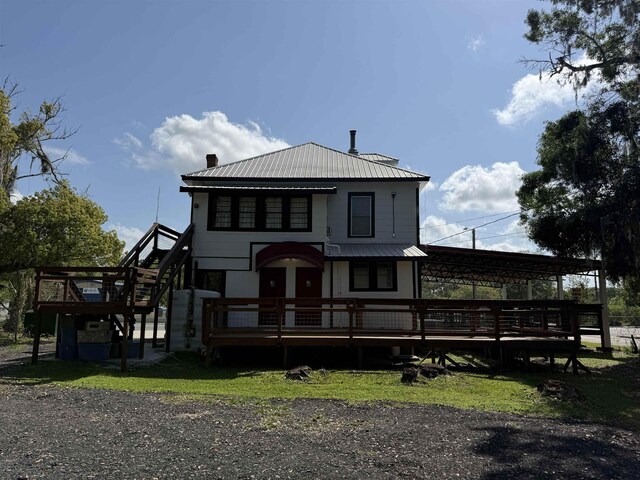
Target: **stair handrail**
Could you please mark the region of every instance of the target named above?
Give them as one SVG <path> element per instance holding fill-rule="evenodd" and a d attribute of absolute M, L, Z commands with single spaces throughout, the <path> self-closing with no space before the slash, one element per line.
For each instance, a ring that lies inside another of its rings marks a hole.
<path fill-rule="evenodd" d="M 136 253 L 141 252 L 148 244 L 152 240 L 158 229 L 159 225 L 158 223 L 154 223 L 149 229 L 134 246 L 123 258 L 118 264 L 119 267 L 128 267 L 135 257 Z"/>
<path fill-rule="evenodd" d="M 159 264 L 157 269 L 158 271 L 158 281 L 163 277 L 167 270 L 178 256 L 178 255 L 191 240 L 193 235 L 194 225 L 192 222 L 180 236 L 176 242 Z"/>

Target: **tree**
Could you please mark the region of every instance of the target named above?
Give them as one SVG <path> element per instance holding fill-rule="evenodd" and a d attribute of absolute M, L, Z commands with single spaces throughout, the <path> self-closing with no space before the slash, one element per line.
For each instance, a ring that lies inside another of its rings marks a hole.
<path fill-rule="evenodd" d="M 63 106 L 60 99 L 42 102 L 36 115 L 27 111 L 20 113 L 18 122 L 14 124 L 11 117 L 15 113 L 11 103 L 12 98 L 18 93 L 17 85 L 10 86 L 6 80 L 0 89 L 0 197 L 7 197 L 14 189 L 18 180 L 29 177 L 38 176 L 51 177 L 57 182 L 61 174 L 58 170 L 58 164 L 65 158 L 66 154 L 56 158 L 51 158 L 45 150 L 45 144 L 51 141 L 69 139 L 77 130 L 71 130 L 63 127 L 60 122 L 60 116 L 63 111 Z M 28 169 L 22 172 L 19 166 L 28 160 L 29 165 Z"/>
<path fill-rule="evenodd" d="M 595 74 L 599 75 L 604 83 L 613 86 L 635 80 L 630 74 L 636 74 L 640 59 L 640 2 L 636 0 L 550 0 L 553 7 L 550 12 L 539 10 L 529 10 L 525 22 L 530 30 L 524 35 L 528 41 L 544 46 L 548 51 L 548 59 L 540 60 L 525 60 L 525 63 L 535 65 L 552 76 L 556 76 L 562 81 L 572 82 L 576 88 L 585 87 Z"/>
<path fill-rule="evenodd" d="M 554 7 L 550 12 L 531 10 L 525 19 L 530 31 L 524 36 L 531 42 L 545 46 L 549 52 L 549 60 L 529 60 L 548 74 L 579 89 L 595 83 L 600 87 L 589 97 L 585 108 L 568 113 L 555 122 L 548 122 L 539 140 L 537 161 L 541 169 L 524 175 L 522 185 L 517 194 L 523 212 L 521 219 L 527 228 L 530 238 L 542 247 L 558 255 L 595 257 L 603 255 L 608 277 L 614 281 L 623 280 L 629 284 L 636 284 L 640 268 L 640 2 L 636 0 L 550 0 Z"/>
<path fill-rule="evenodd" d="M 54 187 L 24 198 L 0 213 L 0 243 L 3 247 L 0 251 L 0 272 L 5 289 L 9 291 L 11 299 L 9 309 L 10 316 L 5 328 L 17 334 L 25 308 L 30 304 L 33 284 L 33 268 L 39 265 L 63 266 L 86 265 L 107 266 L 116 264 L 122 256 L 124 242 L 120 241 L 114 231 L 106 232 L 101 227 L 108 219 L 102 208 L 86 196 L 79 194 L 64 181 Z"/>

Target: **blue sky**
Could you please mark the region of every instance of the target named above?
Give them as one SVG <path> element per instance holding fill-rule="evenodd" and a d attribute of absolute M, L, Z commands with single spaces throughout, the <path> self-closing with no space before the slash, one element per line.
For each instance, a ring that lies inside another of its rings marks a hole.
<path fill-rule="evenodd" d="M 205 167 L 204 153 L 217 153 L 223 163 L 285 146 L 312 141 L 344 151 L 348 150 L 348 129 L 358 129 L 358 150 L 397 156 L 402 166 L 431 175 L 433 182 L 424 194 L 421 216 L 427 242 L 500 218 L 518 209 L 514 195 L 520 173 L 535 169 L 535 145 L 545 123 L 575 106 L 573 90 L 539 78 L 517 61 L 523 57 L 547 57 L 523 39 L 527 9 L 545 7 L 547 3 L 513 0 L 491 1 L 105 1 L 101 2 L 0 0 L 0 74 L 20 84 L 22 93 L 14 99 L 18 110 L 35 110 L 41 100 L 62 96 L 65 105 L 64 124 L 80 129 L 70 140 L 53 146 L 52 152 L 72 148 L 63 168 L 72 184 L 100 204 L 110 217 L 108 225 L 130 242 L 155 221 L 157 195 L 160 188 L 159 222 L 181 230 L 189 221 L 188 194 L 179 193 L 180 174 Z M 515 250 L 532 249 L 513 217 L 478 229 L 479 247 Z M 28 195 L 44 186 L 39 180 L 22 180 L 18 185 L 19 194 Z M 439 243 L 466 246 L 470 235 L 464 234 Z"/>

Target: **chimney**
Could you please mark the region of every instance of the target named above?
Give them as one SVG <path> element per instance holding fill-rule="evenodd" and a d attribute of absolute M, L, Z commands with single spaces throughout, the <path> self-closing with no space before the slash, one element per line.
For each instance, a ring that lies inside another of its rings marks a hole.
<path fill-rule="evenodd" d="M 350 148 L 348 151 L 349 154 L 358 155 L 358 151 L 356 148 L 356 130 L 350 130 Z"/>
<path fill-rule="evenodd" d="M 206 156 L 207 168 L 210 168 L 218 166 L 218 159 L 216 154 L 207 154 Z"/>

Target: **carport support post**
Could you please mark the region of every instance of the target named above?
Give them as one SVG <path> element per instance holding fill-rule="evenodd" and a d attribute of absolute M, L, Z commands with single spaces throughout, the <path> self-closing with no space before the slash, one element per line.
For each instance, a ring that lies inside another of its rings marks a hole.
<path fill-rule="evenodd" d="M 128 334 L 127 334 L 129 326 L 129 314 L 123 315 L 124 319 L 122 336 L 121 347 L 121 371 L 126 373 L 127 369 L 128 339 Z"/>
<path fill-rule="evenodd" d="M 609 314 L 607 294 L 605 272 L 603 268 L 598 271 L 600 292 L 600 301 L 602 305 L 602 349 L 605 351 L 611 351 L 611 343 L 609 319 Z"/>

